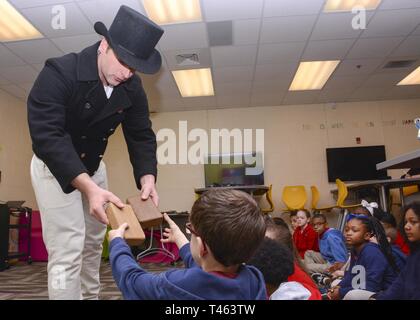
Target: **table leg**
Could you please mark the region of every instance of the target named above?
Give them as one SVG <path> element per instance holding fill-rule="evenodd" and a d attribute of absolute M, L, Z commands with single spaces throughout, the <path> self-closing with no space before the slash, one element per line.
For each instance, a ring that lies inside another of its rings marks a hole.
<path fill-rule="evenodd" d="M 401 208 L 404 208 L 405 207 L 405 203 L 404 198 L 403 188 L 400 187 L 399 190 L 401 204 Z"/>
<path fill-rule="evenodd" d="M 383 185 L 381 185 L 380 188 L 379 199 L 380 197 L 380 205 L 382 209 L 383 210 L 387 212 L 388 210 L 388 205 L 387 196 L 386 187 Z"/>

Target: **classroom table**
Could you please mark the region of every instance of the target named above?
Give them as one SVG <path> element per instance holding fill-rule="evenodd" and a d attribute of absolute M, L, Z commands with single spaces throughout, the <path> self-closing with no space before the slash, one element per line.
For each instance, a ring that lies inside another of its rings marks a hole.
<path fill-rule="evenodd" d="M 420 149 L 419 149 L 412 152 L 404 154 L 395 158 L 377 164 L 376 167 L 377 170 L 390 169 L 397 169 L 416 168 L 420 168 Z"/>
<path fill-rule="evenodd" d="M 390 189 L 400 189 L 400 194 L 402 194 L 402 188 L 406 186 L 415 185 L 420 185 L 420 178 L 409 178 L 405 179 L 396 179 L 376 180 L 366 181 L 358 183 L 347 185 L 348 191 L 351 192 L 359 191 L 365 189 L 371 189 L 373 188 L 379 190 L 379 205 L 382 210 L 386 211 L 390 211 L 388 200 L 389 192 Z M 338 193 L 337 189 L 330 191 L 333 193 Z"/>

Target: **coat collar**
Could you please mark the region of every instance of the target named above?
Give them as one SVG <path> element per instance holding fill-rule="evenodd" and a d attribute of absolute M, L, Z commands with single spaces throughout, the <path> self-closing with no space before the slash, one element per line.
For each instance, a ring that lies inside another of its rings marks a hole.
<path fill-rule="evenodd" d="M 98 42 L 93 45 L 88 47 L 83 50 L 78 54 L 77 65 L 77 80 L 83 82 L 96 81 L 100 81 L 99 77 L 99 73 L 97 63 L 97 51 L 99 47 L 100 42 Z M 137 75 L 133 75 L 133 77 L 124 83 L 120 85 L 130 90 L 135 90 L 139 86 L 141 82 L 134 79 Z"/>

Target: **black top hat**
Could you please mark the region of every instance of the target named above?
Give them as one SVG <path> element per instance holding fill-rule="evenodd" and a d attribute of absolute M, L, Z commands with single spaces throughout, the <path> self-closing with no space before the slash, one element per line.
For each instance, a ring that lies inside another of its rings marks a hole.
<path fill-rule="evenodd" d="M 138 12 L 124 5 L 120 8 L 109 30 L 106 27 L 102 22 L 96 22 L 94 28 L 97 33 L 105 37 L 108 43 L 122 62 L 134 69 L 147 74 L 151 74 L 155 73 L 160 69 L 162 60 L 160 53 L 154 48 L 163 34 L 163 29 L 146 17 Z"/>

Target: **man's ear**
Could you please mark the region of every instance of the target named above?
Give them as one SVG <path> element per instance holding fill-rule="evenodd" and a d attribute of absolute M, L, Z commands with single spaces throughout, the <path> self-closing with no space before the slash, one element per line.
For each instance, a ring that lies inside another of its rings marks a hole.
<path fill-rule="evenodd" d="M 205 243 L 201 238 L 202 237 L 196 237 L 197 243 L 199 255 L 201 258 L 207 255 L 208 253 L 208 249 Z"/>
<path fill-rule="evenodd" d="M 98 49 L 102 52 L 106 52 L 107 48 L 108 50 L 109 45 L 106 39 L 104 37 L 101 41 Z"/>

